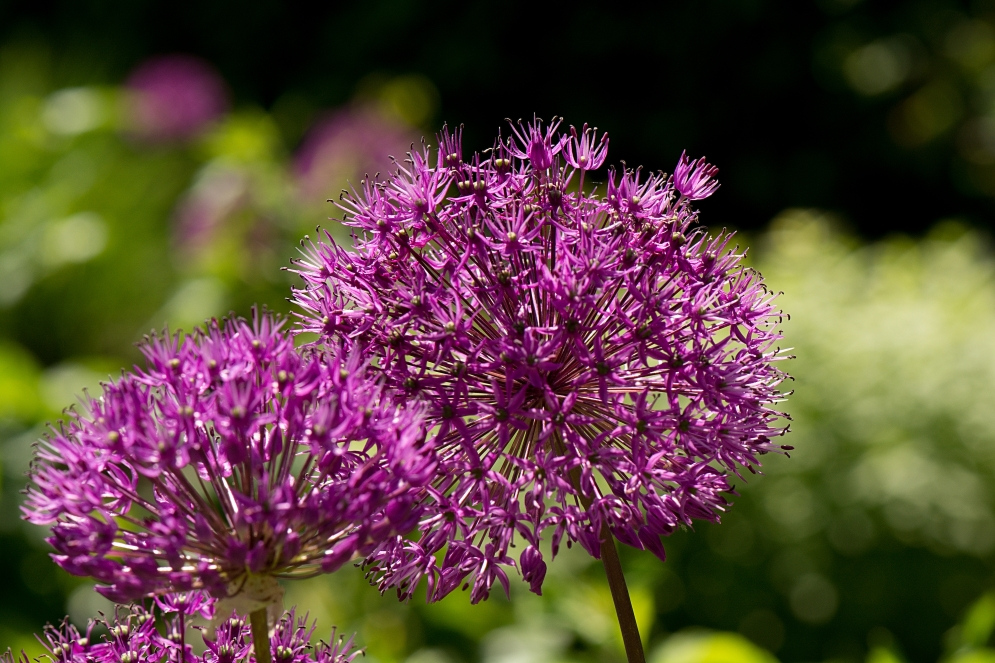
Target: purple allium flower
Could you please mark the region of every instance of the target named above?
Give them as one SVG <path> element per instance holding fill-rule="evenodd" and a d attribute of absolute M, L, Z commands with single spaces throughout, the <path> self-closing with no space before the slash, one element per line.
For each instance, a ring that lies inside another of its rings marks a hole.
<path fill-rule="evenodd" d="M 706 162 L 704 157 L 689 162 L 689 160 L 683 151 L 674 172 L 673 181 L 674 186 L 681 195 L 691 200 L 700 200 L 710 196 L 718 189 L 719 184 L 714 178 L 718 172 L 718 168 Z"/>
<path fill-rule="evenodd" d="M 508 141 L 506 147 L 515 158 L 529 160 L 531 168 L 538 170 L 544 170 L 552 166 L 553 158 L 560 152 L 567 140 L 567 136 L 557 138 L 556 130 L 561 122 L 557 121 L 543 131 L 540 122 L 536 121 L 526 127 L 511 125 L 512 131 L 518 141 Z M 584 145 L 581 144 L 570 150 L 570 154 L 584 151 Z"/>
<path fill-rule="evenodd" d="M 191 626 L 192 620 L 184 620 L 184 613 L 163 607 L 157 602 L 160 608 L 158 621 L 156 612 L 141 605 L 118 606 L 113 617 L 91 621 L 86 633 L 82 633 L 66 620 L 59 627 L 48 625 L 39 640 L 52 663 L 240 663 L 254 662 L 250 628 L 244 619 L 232 614 L 221 621 L 212 634 L 204 633 L 205 652 L 197 656 L 188 642 L 194 628 L 203 631 L 203 627 Z M 310 641 L 315 629 L 315 624 L 308 625 L 308 617 L 297 617 L 294 608 L 280 616 L 270 637 L 270 651 L 273 663 L 351 663 L 362 651 L 353 648 L 353 638 L 336 637 L 333 629 L 330 642 L 312 646 Z M 190 596 L 166 595 L 167 601 L 196 603 L 201 615 L 210 614 L 217 608 L 203 595 L 193 591 Z M 3 663 L 14 663 L 18 660 L 9 652 L 0 658 Z M 94 630 L 104 631 L 102 638 L 96 641 L 92 634 Z M 164 628 L 157 628 L 157 621 L 164 622 Z"/>
<path fill-rule="evenodd" d="M 139 65 L 129 76 L 126 86 L 132 93 L 129 117 L 130 128 L 140 138 L 151 141 L 181 140 L 197 135 L 226 112 L 228 108 L 228 94 L 224 81 L 209 63 L 189 55 L 176 54 L 154 58 Z"/>
<path fill-rule="evenodd" d="M 216 322 L 192 336 L 151 337 L 142 348 L 149 365 L 104 386 L 103 397 L 85 402 L 85 414 L 76 413 L 37 448 L 24 508 L 25 518 L 36 524 L 53 524 L 48 540 L 55 548 L 54 560 L 70 573 L 95 577 L 101 593 L 118 602 L 169 592 L 203 588 L 223 599 L 222 612 L 237 608 L 241 614 L 281 606 L 282 592 L 276 578 L 305 577 L 335 570 L 358 555 L 366 555 L 384 539 L 412 528 L 420 515 L 411 490 L 427 481 L 434 469 L 434 457 L 424 438 L 420 413 L 394 405 L 387 392 L 369 378 L 357 354 L 339 356 L 321 349 L 298 353 L 280 321 L 264 313 L 249 321 Z"/>
<path fill-rule="evenodd" d="M 586 123 L 579 134 L 573 126 L 570 127 L 571 139 L 566 143 L 564 158 L 568 165 L 581 171 L 596 170 L 602 166 L 607 156 L 608 142 L 608 135 L 603 133 L 599 143 L 595 146 L 595 140 L 597 128 L 589 129 Z"/>
<path fill-rule="evenodd" d="M 330 237 L 308 244 L 295 268 L 305 283 L 294 295 L 303 312 L 302 330 L 319 334 L 325 343 L 366 346 L 387 384 L 401 396 L 424 403 L 441 465 L 429 489 L 436 503 L 421 522 L 418 540 L 396 538 L 369 557 L 369 571 L 381 585 L 408 597 L 424 575 L 432 601 L 467 583 L 473 602 L 486 598 L 495 580 L 507 588 L 506 567 L 516 565 L 537 594 L 547 569 L 538 545 L 548 535 L 554 556 L 562 540 L 577 542 L 596 558 L 611 537 L 664 558 L 660 537 L 695 519 L 718 520 L 731 490 L 726 473 L 756 466 L 760 455 L 782 449 L 770 440 L 784 432 L 774 405 L 781 400 L 777 325 L 781 315 L 757 273 L 743 266 L 726 233 L 710 239 L 699 227 L 689 201 L 714 191 L 711 165 L 679 163 L 685 195 L 672 178 L 628 170 L 610 172 L 604 196 L 570 188 L 573 175 L 604 161 L 607 138 L 596 147 L 587 129 L 564 136 L 538 122 L 513 129 L 517 141 L 498 139 L 491 151 L 463 160 L 459 133 L 443 132 L 438 163 L 434 168 L 427 149 L 412 154 L 387 181 L 366 181 L 340 204 L 358 234 L 353 253 L 336 245 Z M 516 538 L 522 542 L 517 562 L 512 555 Z"/>

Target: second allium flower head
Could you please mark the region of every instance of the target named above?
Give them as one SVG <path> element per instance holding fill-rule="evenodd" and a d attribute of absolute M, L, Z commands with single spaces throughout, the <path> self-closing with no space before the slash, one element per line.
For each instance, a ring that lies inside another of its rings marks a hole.
<path fill-rule="evenodd" d="M 319 351 L 298 352 L 279 321 L 263 313 L 252 322 L 233 320 L 195 335 L 152 338 L 143 347 L 149 366 L 103 386 L 105 393 L 39 445 L 24 509 L 28 521 L 53 525 L 49 542 L 56 548 L 55 561 L 71 573 L 91 576 L 104 584 L 97 589 L 113 600 L 126 601 L 150 595 L 201 588 L 230 601 L 218 606 L 223 619 L 236 607 L 242 615 L 270 605 L 276 614 L 283 610 L 277 578 L 313 575 L 334 570 L 358 555 L 365 555 L 388 536 L 409 530 L 420 515 L 411 488 L 425 484 L 435 465 L 417 410 L 397 407 L 377 382 L 370 379 L 358 357 Z"/>
<path fill-rule="evenodd" d="M 396 538 L 370 556 L 369 570 L 382 586 L 410 596 L 421 577 L 428 577 L 430 599 L 438 599 L 467 582 L 474 602 L 486 597 L 496 579 L 507 588 L 506 567 L 517 564 L 534 591 L 540 591 L 546 567 L 538 547 L 542 536 L 550 536 L 554 555 L 563 539 L 577 542 L 597 558 L 609 537 L 664 557 L 660 537 L 695 518 L 717 520 L 730 487 L 726 473 L 758 464 L 758 456 L 781 448 L 770 440 L 784 432 L 775 404 L 781 399 L 777 324 L 781 316 L 758 274 L 743 266 L 726 233 L 710 239 L 699 227 L 691 204 L 716 190 L 714 166 L 682 156 L 673 176 L 611 171 L 603 195 L 584 189 L 584 174 L 603 165 L 608 144 L 586 128 L 563 135 L 537 122 L 513 128 L 514 139 L 498 138 L 490 152 L 463 158 L 460 133 L 442 132 L 436 161 L 427 148 L 413 153 L 387 181 L 366 181 L 340 204 L 358 234 L 353 252 L 335 245 L 330 236 L 307 244 L 296 269 L 305 282 L 294 298 L 304 310 L 302 329 L 319 334 L 320 343 L 360 348 L 402 401 L 423 403 L 442 466 L 428 489 L 435 504 L 421 521 L 418 539 Z M 517 539 L 522 543 L 517 561 L 510 556 Z"/>

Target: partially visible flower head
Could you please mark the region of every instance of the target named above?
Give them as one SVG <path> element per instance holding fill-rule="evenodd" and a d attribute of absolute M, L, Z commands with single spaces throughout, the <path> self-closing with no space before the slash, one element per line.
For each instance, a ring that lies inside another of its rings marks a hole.
<path fill-rule="evenodd" d="M 507 588 L 506 567 L 515 565 L 538 594 L 547 569 L 538 545 L 548 535 L 554 555 L 563 539 L 579 543 L 596 558 L 608 536 L 665 557 L 660 537 L 695 519 L 718 520 L 730 488 L 726 473 L 756 465 L 761 454 L 782 449 L 770 439 L 785 432 L 774 405 L 781 400 L 777 325 L 782 317 L 758 274 L 743 266 L 726 233 L 711 239 L 698 227 L 690 201 L 714 192 L 714 167 L 682 158 L 674 178 L 635 171 L 610 172 L 603 196 L 583 190 L 583 173 L 604 163 L 608 143 L 585 128 L 563 136 L 537 122 L 513 128 L 514 140 L 498 140 L 491 151 L 463 160 L 459 134 L 444 131 L 436 167 L 427 149 L 414 153 L 386 181 L 370 182 L 340 203 L 357 234 L 353 253 L 336 246 L 331 238 L 308 244 L 296 268 L 305 284 L 294 296 L 304 310 L 302 327 L 327 343 L 368 346 L 372 361 L 399 396 L 424 403 L 442 467 L 430 486 L 436 504 L 421 522 L 419 540 L 397 538 L 370 557 L 368 569 L 381 586 L 409 596 L 421 577 L 428 577 L 429 599 L 438 599 L 466 582 L 474 602 L 486 597 L 496 579 Z M 519 559 L 510 557 L 518 539 Z M 570 188 L 577 172 L 582 185 Z"/>
<path fill-rule="evenodd" d="M 53 525 L 48 540 L 55 548 L 54 560 L 72 574 L 95 577 L 100 593 L 118 602 L 156 594 L 202 588 L 229 601 L 222 612 L 237 608 L 241 614 L 280 603 L 282 592 L 276 579 L 313 575 L 334 570 L 393 535 L 411 529 L 419 515 L 411 492 L 427 481 L 434 468 L 418 411 L 396 407 L 387 393 L 370 378 L 356 352 L 348 356 L 320 351 L 298 354 L 279 320 L 261 313 L 252 322 L 232 320 L 189 336 L 174 335 L 149 339 L 142 348 L 149 365 L 104 386 L 103 397 L 86 401 L 84 414 L 76 414 L 38 446 L 23 509 L 27 521 Z"/>
<path fill-rule="evenodd" d="M 39 639 L 46 652 L 43 656 L 53 663 L 246 663 L 253 661 L 251 631 L 246 620 L 231 614 L 222 620 L 212 635 L 204 634 L 205 652 L 195 656 L 191 642 L 196 630 L 204 627 L 192 626 L 195 611 L 203 616 L 211 614 L 217 608 L 204 596 L 195 591 L 191 597 L 167 595 L 169 602 L 185 601 L 198 607 L 193 611 L 161 608 L 158 612 L 139 605 L 118 606 L 114 616 L 91 621 L 84 634 L 66 620 L 59 626 L 48 625 Z M 309 644 L 316 625 L 309 624 L 307 616 L 297 618 L 295 608 L 281 614 L 270 637 L 271 656 L 274 663 L 350 663 L 362 652 L 353 647 L 353 638 L 337 637 L 333 631 L 329 643 Z M 9 652 L 0 658 L 3 663 L 14 663 L 18 660 Z M 105 632 L 99 640 L 93 636 L 94 629 Z"/>
<path fill-rule="evenodd" d="M 129 115 L 130 128 L 140 138 L 151 141 L 181 140 L 197 135 L 223 115 L 228 110 L 228 94 L 224 81 L 210 64 L 194 56 L 175 54 L 151 59 L 139 65 L 129 76 L 126 86 L 132 93 Z"/>

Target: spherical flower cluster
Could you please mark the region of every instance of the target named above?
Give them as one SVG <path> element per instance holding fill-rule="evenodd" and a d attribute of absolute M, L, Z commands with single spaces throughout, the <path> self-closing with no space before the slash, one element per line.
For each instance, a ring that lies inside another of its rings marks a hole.
<path fill-rule="evenodd" d="M 434 459 L 417 410 L 397 407 L 356 357 L 324 351 L 298 352 L 279 321 L 264 313 L 252 321 L 232 320 L 191 336 L 152 337 L 143 347 L 148 366 L 103 386 L 104 392 L 38 446 L 23 511 L 30 522 L 52 525 L 50 538 L 56 562 L 70 573 L 95 577 L 103 594 L 119 603 L 144 596 L 203 588 L 218 597 L 227 597 L 242 614 L 280 604 L 281 590 L 276 578 L 309 576 L 334 570 L 388 538 L 413 527 L 420 515 L 412 489 L 425 483 L 434 470 Z"/>
<path fill-rule="evenodd" d="M 204 637 L 206 648 L 201 655 L 196 655 L 190 642 L 190 630 L 204 627 L 189 626 L 196 616 L 209 617 L 217 607 L 202 594 L 195 592 L 185 595 L 167 595 L 156 601 L 157 610 L 138 605 L 117 608 L 115 617 L 92 621 L 84 634 L 69 622 L 63 622 L 59 627 L 48 625 L 40 639 L 50 663 L 221 663 L 250 663 L 253 646 L 249 626 L 245 620 L 235 615 L 223 619 L 213 633 Z M 299 618 L 293 610 L 281 614 L 270 637 L 270 650 L 273 663 L 350 663 L 362 652 L 353 648 L 352 639 L 336 638 L 333 630 L 330 644 L 323 642 L 313 647 L 310 642 L 316 626 L 308 624 L 307 617 Z M 27 655 L 22 654 L 19 660 L 9 652 L 0 657 L 0 663 L 29 663 Z M 96 641 L 93 630 L 105 631 L 102 638 Z"/>
<path fill-rule="evenodd" d="M 516 565 L 511 549 L 520 538 L 518 566 L 533 590 L 539 593 L 546 568 L 538 543 L 548 532 L 554 555 L 563 539 L 579 543 L 595 558 L 609 537 L 665 557 L 660 537 L 695 519 L 718 520 L 730 488 L 726 473 L 755 466 L 760 455 L 783 448 L 770 440 L 784 432 L 775 404 L 781 399 L 777 324 L 781 316 L 758 274 L 743 266 L 726 233 L 710 239 L 699 227 L 690 203 L 714 193 L 716 168 L 682 155 L 673 177 L 630 170 L 610 171 L 601 195 L 585 190 L 584 175 L 605 163 L 608 140 L 585 127 L 566 136 L 537 122 L 513 127 L 513 139 L 499 138 L 489 152 L 463 159 L 460 132 L 441 134 L 437 160 L 425 149 L 413 153 L 387 181 L 367 181 L 340 203 L 357 235 L 353 252 L 337 246 L 329 235 L 307 243 L 295 269 L 305 282 L 294 298 L 303 309 L 302 330 L 319 334 L 324 343 L 365 346 L 388 386 L 404 398 L 424 403 L 441 465 L 430 489 L 436 505 L 421 522 L 418 540 L 397 538 L 370 557 L 368 569 L 381 586 L 409 596 L 421 577 L 427 577 L 430 599 L 438 599 L 463 584 L 474 602 L 486 597 L 496 579 L 507 589 L 506 567 Z"/>

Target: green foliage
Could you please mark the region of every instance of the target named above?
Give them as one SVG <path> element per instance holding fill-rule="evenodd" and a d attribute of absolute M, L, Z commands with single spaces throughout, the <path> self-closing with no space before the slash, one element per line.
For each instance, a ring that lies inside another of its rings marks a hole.
<path fill-rule="evenodd" d="M 960 639 L 961 647 L 974 648 L 981 648 L 990 642 L 993 630 L 995 630 L 995 594 L 988 593 L 981 597 L 969 610 L 960 629 Z"/>
<path fill-rule="evenodd" d="M 777 663 L 777 659 L 767 651 L 757 646 L 741 635 L 730 633 L 701 633 L 692 631 L 678 634 L 671 637 L 649 657 L 650 663 Z M 869 663 L 891 663 L 884 661 L 869 661 Z"/>
<path fill-rule="evenodd" d="M 9 420 L 34 421 L 42 414 L 42 404 L 39 392 L 40 371 L 33 357 L 19 346 L 8 342 L 0 345 L 0 420 Z"/>
<path fill-rule="evenodd" d="M 853 556 L 869 549 L 878 531 L 909 545 L 922 546 L 941 554 L 963 554 L 986 558 L 995 547 L 995 453 L 995 415 L 987 394 L 995 379 L 995 293 L 993 264 L 974 235 L 952 224 L 941 225 L 919 243 L 901 237 L 859 249 L 816 216 L 798 212 L 780 216 L 760 244 L 758 266 L 772 286 L 785 291 L 782 305 L 792 316 L 785 326 L 786 342 L 798 349 L 789 369 L 796 379 L 797 391 L 787 405 L 795 420 L 792 439 L 800 454 L 790 462 L 771 463 L 770 478 L 757 484 L 779 537 L 788 542 L 822 531 L 839 554 Z"/>

